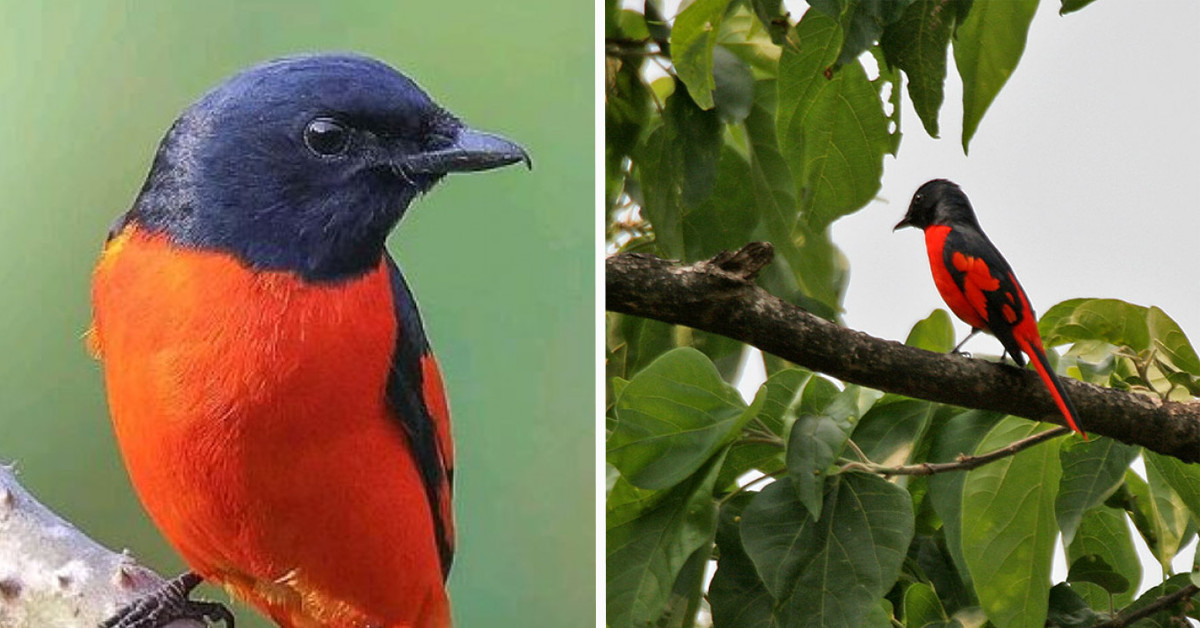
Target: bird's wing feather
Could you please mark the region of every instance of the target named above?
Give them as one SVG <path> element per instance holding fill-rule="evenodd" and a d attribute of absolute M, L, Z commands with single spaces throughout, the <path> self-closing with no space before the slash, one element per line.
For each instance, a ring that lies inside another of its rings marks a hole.
<path fill-rule="evenodd" d="M 453 473 L 453 454 L 448 413 L 440 373 L 429 346 L 415 302 L 399 269 L 391 257 L 387 256 L 397 327 L 396 344 L 386 390 L 388 402 L 408 436 L 414 459 L 421 473 L 434 522 L 443 577 L 448 575 L 455 546 L 451 496 Z"/>
<path fill-rule="evenodd" d="M 1022 289 L 1016 280 L 1009 265 L 996 248 L 982 233 L 971 229 L 955 228 L 946 238 L 943 250 L 943 260 L 950 274 L 972 308 L 987 324 L 987 331 L 997 337 L 1008 352 L 1019 365 L 1025 365 L 1021 349 L 1014 337 L 1013 330 L 1025 320 L 1034 318 L 1021 294 Z"/>

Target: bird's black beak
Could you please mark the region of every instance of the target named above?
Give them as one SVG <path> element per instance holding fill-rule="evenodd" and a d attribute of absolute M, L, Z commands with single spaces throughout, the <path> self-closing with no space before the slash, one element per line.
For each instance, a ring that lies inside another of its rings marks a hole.
<path fill-rule="evenodd" d="M 462 127 L 451 144 L 433 151 L 404 156 L 396 165 L 409 173 L 438 175 L 455 172 L 469 172 L 493 169 L 523 161 L 532 170 L 532 163 L 528 154 L 520 145 L 500 136 Z"/>
<path fill-rule="evenodd" d="M 910 221 L 910 217 L 906 215 L 903 219 L 894 226 L 893 231 L 895 231 L 905 227 L 913 226 Z"/>

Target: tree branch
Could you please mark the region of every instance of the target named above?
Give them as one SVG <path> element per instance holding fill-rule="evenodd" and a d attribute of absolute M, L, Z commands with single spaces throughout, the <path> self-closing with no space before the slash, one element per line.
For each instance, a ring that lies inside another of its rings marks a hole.
<path fill-rule="evenodd" d="M 951 471 L 970 470 L 1005 457 L 1011 456 L 1027 448 L 1055 437 L 1071 433 L 1071 429 L 1064 427 L 1057 427 L 1013 442 L 1006 446 L 986 453 L 972 456 L 962 455 L 955 462 L 937 463 L 922 463 L 893 467 L 886 467 L 871 463 L 850 462 L 843 466 L 842 470 L 857 469 L 885 476 L 900 475 L 922 476 Z"/>
<path fill-rule="evenodd" d="M 630 253 L 611 256 L 606 262 L 606 308 L 611 311 L 679 324 L 736 339 L 800 365 L 857 384 L 920 399 L 987 410 L 1063 425 L 1064 420 L 1034 371 L 954 355 L 933 353 L 845 328 L 815 316 L 766 292 L 752 283 L 755 276 L 774 256 L 770 243 L 752 243 L 734 253 L 724 253 L 712 259 L 683 266 L 648 255 Z M 1067 378 L 1063 381 L 1079 413 L 1083 429 L 1130 443 L 1189 462 L 1200 462 L 1200 403 L 1163 402 L 1148 396 L 1093 385 Z"/>
<path fill-rule="evenodd" d="M 0 464 L 0 625 L 6 628 L 93 627 L 133 600 L 157 589 L 165 581 L 151 570 L 138 564 L 126 554 L 115 553 L 100 545 L 45 507 L 17 483 L 12 467 Z M 199 623 L 191 621 L 175 621 L 166 628 L 203 628 Z"/>
<path fill-rule="evenodd" d="M 1127 613 L 1123 613 L 1106 622 L 1097 624 L 1095 628 L 1124 628 L 1141 619 L 1149 616 L 1175 604 L 1200 592 L 1200 587 L 1190 584 L 1170 594 L 1164 595 L 1147 605 Z"/>

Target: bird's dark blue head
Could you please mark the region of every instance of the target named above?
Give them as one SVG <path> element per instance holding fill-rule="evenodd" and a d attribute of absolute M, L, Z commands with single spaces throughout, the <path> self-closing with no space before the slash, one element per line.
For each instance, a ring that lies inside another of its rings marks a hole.
<path fill-rule="evenodd" d="M 446 173 L 490 169 L 530 159 L 521 147 L 505 139 L 472 130 L 432 100 L 414 82 L 382 62 L 361 56 L 320 54 L 279 59 L 250 68 L 220 84 L 183 113 L 163 139 L 144 187 L 125 220 L 165 234 L 181 245 L 230 252 L 254 269 L 291 271 L 318 282 L 354 277 L 377 266 L 383 253 L 385 239 L 414 198 L 432 188 Z"/>
<path fill-rule="evenodd" d="M 894 230 L 909 226 L 924 229 L 932 225 L 969 226 L 980 229 L 972 207 L 965 194 L 957 184 L 944 179 L 935 179 L 925 183 L 915 192 L 905 217 L 895 226 Z"/>

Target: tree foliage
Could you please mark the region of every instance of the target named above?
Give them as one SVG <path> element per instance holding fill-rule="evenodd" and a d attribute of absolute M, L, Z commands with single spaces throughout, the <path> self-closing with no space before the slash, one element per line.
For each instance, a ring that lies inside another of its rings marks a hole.
<path fill-rule="evenodd" d="M 719 628 L 806 626 L 1086 626 L 1140 612 L 1146 625 L 1163 625 L 1172 617 L 1199 617 L 1193 598 L 1200 574 L 1170 574 L 1170 559 L 1195 536 L 1200 516 L 1200 467 L 1105 438 L 1039 438 L 1042 423 L 866 390 L 766 355 L 768 378 L 748 404 L 732 386 L 745 346 L 729 338 L 641 318 L 608 314 L 607 614 L 609 626 L 692 626 L 706 616 Z M 606 197 L 610 249 L 695 262 L 755 240 L 770 240 L 778 258 L 759 278 L 764 288 L 820 316 L 838 321 L 849 263 L 828 235 L 831 223 L 863 207 L 879 190 L 885 154 L 895 154 L 901 141 L 899 107 L 906 92 L 926 132 L 936 137 L 950 51 L 964 86 L 963 150 L 1018 63 L 1037 0 L 812 0 L 801 16 L 788 15 L 777 0 L 695 0 L 667 20 L 654 0 L 637 10 L 606 1 Z M 1108 299 L 1075 299 L 1051 307 L 1039 324 L 1047 346 L 1068 346 L 1058 370 L 1084 381 L 1182 402 L 1200 396 L 1200 358 L 1181 329 L 1161 310 Z M 913 326 L 907 344 L 944 353 L 955 343 L 949 316 L 939 309 Z M 1131 534 L 1141 535 L 1170 578 L 1135 600 L 1141 570 Z M 914 472 L 923 463 L 954 463 L 1021 443 L 992 463 L 927 475 Z M 1051 583 L 1051 559 L 1059 533 L 1071 566 L 1065 582 Z M 1146 480 L 1128 470 L 1139 454 L 1146 461 Z M 1064 14 L 1089 2 L 1063 0 Z"/>

